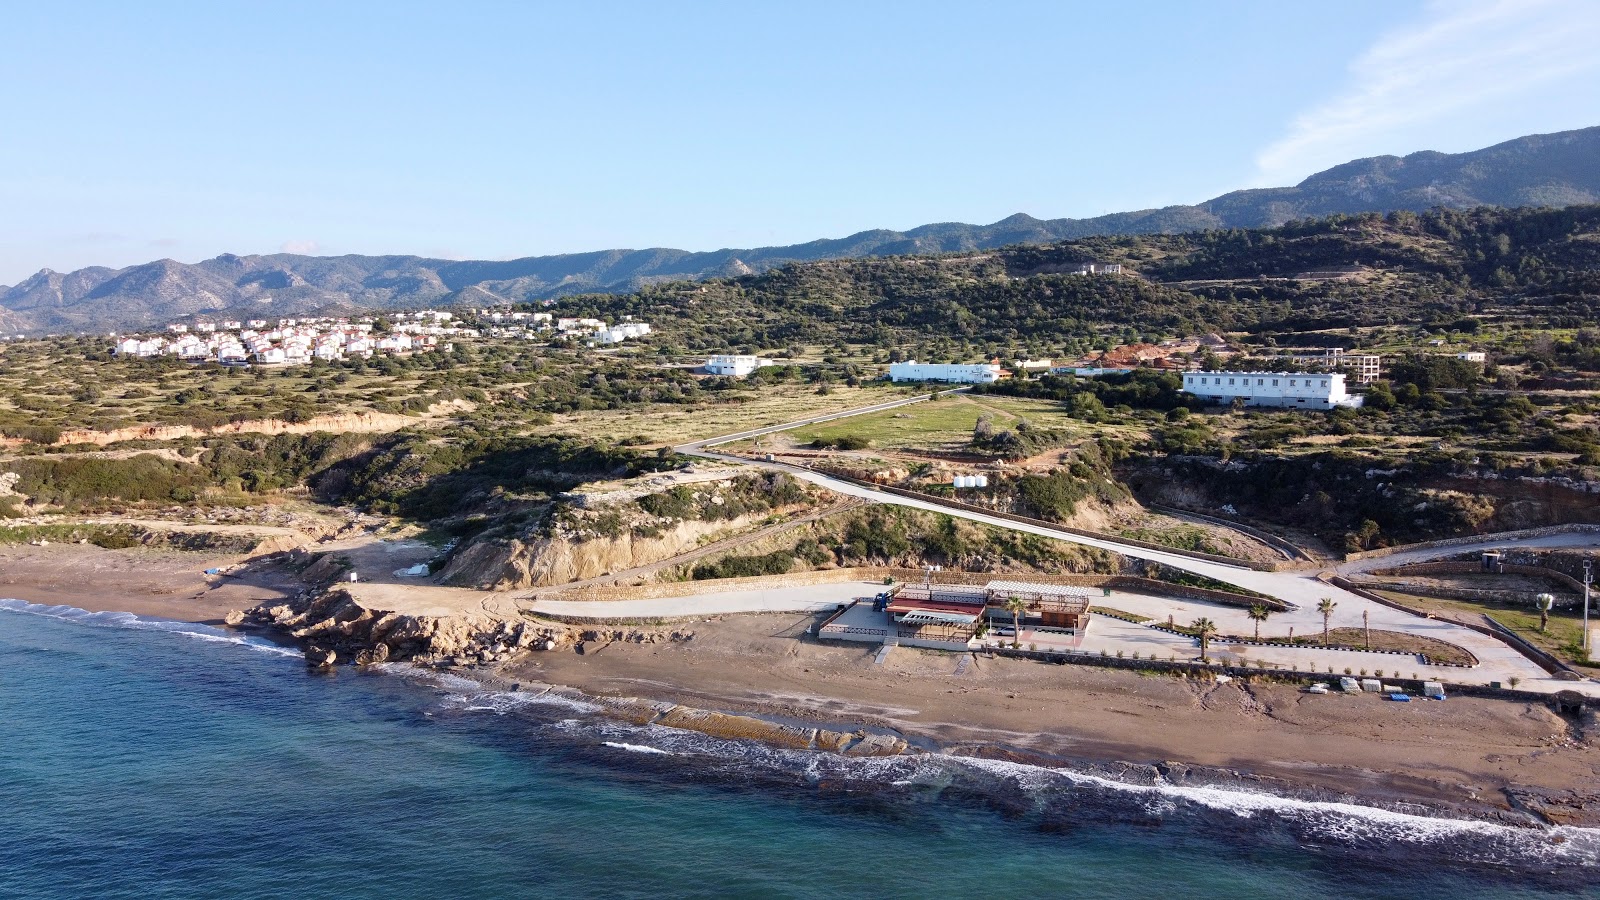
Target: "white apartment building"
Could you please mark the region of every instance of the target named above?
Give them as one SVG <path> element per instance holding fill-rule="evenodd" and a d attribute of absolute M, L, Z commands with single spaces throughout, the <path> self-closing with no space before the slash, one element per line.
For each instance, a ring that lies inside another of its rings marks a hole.
<path fill-rule="evenodd" d="M 1326 410 L 1341 406 L 1350 407 L 1360 406 L 1363 398 L 1347 394 L 1344 374 L 1265 372 L 1190 372 L 1183 375 L 1183 388 L 1211 405 L 1225 405 L 1241 398 L 1249 406 L 1281 407 Z"/>
<path fill-rule="evenodd" d="M 722 355 L 711 355 L 704 367 L 709 374 L 738 377 L 748 376 L 760 367 L 775 365 L 772 360 L 764 359 L 751 355 Z"/>
<path fill-rule="evenodd" d="M 892 381 L 935 381 L 955 383 L 991 383 L 999 380 L 1003 375 L 999 363 L 959 364 L 925 364 L 911 361 L 890 364 L 889 374 Z"/>

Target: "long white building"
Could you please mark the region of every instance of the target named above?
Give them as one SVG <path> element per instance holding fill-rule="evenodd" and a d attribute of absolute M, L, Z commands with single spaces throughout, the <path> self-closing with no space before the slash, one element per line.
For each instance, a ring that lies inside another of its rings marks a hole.
<path fill-rule="evenodd" d="M 1249 406 L 1282 407 L 1326 410 L 1341 406 L 1350 407 L 1360 406 L 1363 398 L 1347 394 L 1344 374 L 1319 373 L 1250 372 L 1190 372 L 1183 375 L 1183 389 L 1211 405 L 1224 405 L 1241 398 Z"/>
<path fill-rule="evenodd" d="M 957 383 L 991 383 L 999 380 L 1003 375 L 999 363 L 961 364 L 925 364 L 912 361 L 890 364 L 889 374 L 892 381 L 933 381 Z"/>

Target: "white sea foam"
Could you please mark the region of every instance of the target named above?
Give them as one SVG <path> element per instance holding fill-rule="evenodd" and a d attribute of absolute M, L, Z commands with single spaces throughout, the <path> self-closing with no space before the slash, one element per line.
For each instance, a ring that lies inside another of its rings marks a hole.
<path fill-rule="evenodd" d="M 655 747 L 618 741 L 602 741 L 604 746 L 620 749 L 632 752 L 650 755 L 675 755 L 670 751 Z"/>
<path fill-rule="evenodd" d="M 1119 792 L 1145 799 L 1151 813 L 1170 812 L 1177 804 L 1186 803 L 1248 819 L 1268 813 L 1309 827 L 1322 836 L 1338 841 L 1400 841 L 1421 844 L 1467 837 L 1502 845 L 1522 855 L 1589 865 L 1600 864 L 1600 829 L 1565 826 L 1518 827 L 1480 820 L 1423 815 L 1346 802 L 1306 800 L 1263 792 L 1208 786 L 1183 786 L 1164 783 L 1141 785 L 1079 772 L 1004 761 L 948 756 L 949 761 L 994 775 L 1013 778 L 1024 789 L 1035 790 L 1069 784 Z"/>
<path fill-rule="evenodd" d="M 1287 823 L 1309 838 L 1337 844 L 1450 846 L 1464 841 L 1477 861 L 1525 865 L 1529 862 L 1586 866 L 1600 865 L 1600 829 L 1563 826 L 1515 826 L 1480 820 L 1421 814 L 1349 802 L 1308 800 L 1245 789 L 1199 785 L 1139 784 L 1067 769 L 938 753 L 859 758 L 814 751 L 781 749 L 751 741 L 730 740 L 658 725 L 637 726 L 616 722 L 566 720 L 557 728 L 593 734 L 608 746 L 643 745 L 675 756 L 718 760 L 735 765 L 797 772 L 811 782 L 843 779 L 906 788 L 940 789 L 959 779 L 962 771 L 992 783 L 1010 783 L 1045 806 L 1068 798 L 1076 790 L 1125 796 L 1150 816 L 1171 817 L 1189 809 L 1223 813 L 1244 820 Z"/>
<path fill-rule="evenodd" d="M 82 625 L 166 632 L 204 641 L 242 646 L 255 651 L 298 658 L 302 655 L 296 651 L 259 638 L 227 632 L 197 624 L 172 620 L 142 617 L 129 612 L 117 611 L 90 611 L 71 606 L 36 604 L 14 599 L 0 599 L 0 610 L 47 617 Z"/>

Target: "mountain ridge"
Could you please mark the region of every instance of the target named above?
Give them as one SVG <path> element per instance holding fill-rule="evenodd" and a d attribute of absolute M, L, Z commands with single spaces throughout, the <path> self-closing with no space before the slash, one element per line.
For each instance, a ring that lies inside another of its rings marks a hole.
<path fill-rule="evenodd" d="M 1276 226 L 1288 221 L 1342 213 L 1484 206 L 1562 206 L 1600 202 L 1600 126 L 1571 131 L 1522 137 L 1458 155 L 1428 151 L 1353 160 L 1314 174 L 1292 187 L 1240 189 L 1197 204 L 1128 211 L 1081 219 L 1039 219 L 1020 212 L 990 224 L 930 223 L 902 231 L 875 229 L 793 245 L 691 252 L 672 248 L 615 249 L 504 260 L 448 260 L 409 255 L 224 254 L 190 265 L 166 258 L 121 269 L 89 267 L 64 274 L 45 269 L 11 287 L 0 287 L 0 329 L 58 331 L 145 327 L 188 315 L 207 314 L 262 317 L 336 310 L 356 311 L 460 302 L 531 301 L 580 293 L 628 291 L 655 282 L 755 274 L 784 264 L 828 259 L 973 251 L 1092 237 Z"/>

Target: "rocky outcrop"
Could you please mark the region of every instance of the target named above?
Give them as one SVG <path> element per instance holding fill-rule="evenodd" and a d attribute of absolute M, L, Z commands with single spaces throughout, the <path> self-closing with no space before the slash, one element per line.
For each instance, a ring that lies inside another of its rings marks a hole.
<path fill-rule="evenodd" d="M 407 660 L 422 663 L 467 666 L 500 663 L 526 650 L 553 650 L 573 643 L 575 634 L 564 626 L 483 614 L 438 616 L 408 615 L 365 608 L 348 591 L 337 588 L 320 593 L 308 593 L 288 603 L 264 604 L 243 612 L 240 623 L 280 629 L 307 645 L 309 662 L 319 666 L 332 665 L 336 658 L 362 664 Z M 334 656 L 324 662 L 323 652 Z"/>
<path fill-rule="evenodd" d="M 604 700 L 608 713 L 637 725 L 651 724 L 691 731 L 729 740 L 751 740 L 786 749 L 827 751 L 852 756 L 870 757 L 899 755 L 909 751 L 909 742 L 896 735 L 862 731 L 844 732 L 793 723 L 775 722 L 752 716 L 733 714 L 667 703 L 625 698 Z"/>

